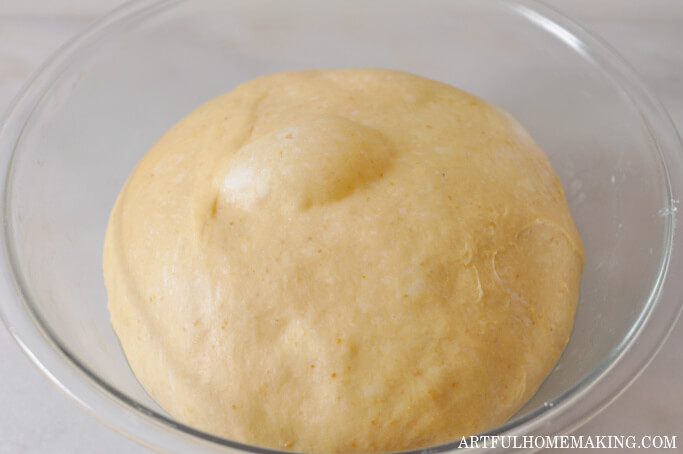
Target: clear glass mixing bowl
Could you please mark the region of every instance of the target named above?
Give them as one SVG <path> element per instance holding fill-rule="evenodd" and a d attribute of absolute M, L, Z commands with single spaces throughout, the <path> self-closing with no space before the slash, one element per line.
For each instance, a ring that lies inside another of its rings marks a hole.
<path fill-rule="evenodd" d="M 65 47 L 40 69 L 11 108 L 0 133 L 0 164 L 3 169 L 3 251 L 0 307 L 4 321 L 25 352 L 57 385 L 98 418 L 150 447 L 169 452 L 273 452 L 206 434 L 171 419 L 142 389 L 129 369 L 109 322 L 101 266 L 102 243 L 109 212 L 122 184 L 137 161 L 161 133 L 198 105 L 246 80 L 265 73 L 302 68 L 384 67 L 408 71 L 456 85 L 504 108 L 520 119 L 547 153 L 562 182 L 587 254 L 574 333 L 561 359 L 533 399 L 513 419 L 487 434 L 557 434 L 571 431 L 610 402 L 642 370 L 664 340 L 682 308 L 683 279 L 671 274 L 683 270 L 683 248 L 675 229 L 683 183 L 681 144 L 669 117 L 617 55 L 578 26 L 544 5 L 532 1 L 434 0 L 316 1 L 312 0 L 142 1 L 132 2 L 114 12 Z M 451 451 L 458 442 L 436 447 L 429 452 Z"/>

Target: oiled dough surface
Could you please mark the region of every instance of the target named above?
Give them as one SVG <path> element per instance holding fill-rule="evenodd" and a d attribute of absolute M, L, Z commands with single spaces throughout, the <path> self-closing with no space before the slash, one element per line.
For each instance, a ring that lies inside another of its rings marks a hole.
<path fill-rule="evenodd" d="M 201 106 L 164 134 L 137 165 L 115 203 L 106 235 L 104 265 L 112 321 L 131 366 L 141 383 L 172 416 L 203 430 L 243 442 L 298 451 L 339 453 L 389 451 L 433 445 L 500 425 L 533 394 L 564 348 L 571 330 L 584 254 L 558 181 L 545 156 L 517 121 L 489 103 L 444 84 L 395 71 L 363 69 L 279 73 L 255 79 Z"/>

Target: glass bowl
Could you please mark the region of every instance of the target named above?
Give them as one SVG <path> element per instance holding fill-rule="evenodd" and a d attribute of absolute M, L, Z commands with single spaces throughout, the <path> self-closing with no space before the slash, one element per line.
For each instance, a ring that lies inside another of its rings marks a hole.
<path fill-rule="evenodd" d="M 34 76 L 10 109 L 0 133 L 0 155 L 3 183 L 3 251 L 0 307 L 4 321 L 24 351 L 55 384 L 102 421 L 154 449 L 173 453 L 274 452 L 203 433 L 170 418 L 143 390 L 131 372 L 110 325 L 101 265 L 103 239 L 110 209 L 133 165 L 163 132 L 198 105 L 248 79 L 269 72 L 308 68 L 382 67 L 408 71 L 455 85 L 501 106 L 522 121 L 548 155 L 559 176 L 587 252 L 573 336 L 559 362 L 533 398 L 510 421 L 485 433 L 507 435 L 552 435 L 570 432 L 613 400 L 647 364 L 666 337 L 681 310 L 683 283 L 671 270 L 683 271 L 683 249 L 676 231 L 683 180 L 680 140 L 667 114 L 615 53 L 575 24 L 548 7 L 532 1 L 434 0 L 317 1 L 307 0 L 156 1 L 141 0 L 119 8 L 63 48 Z M 458 441 L 429 449 L 435 453 L 457 449 Z"/>

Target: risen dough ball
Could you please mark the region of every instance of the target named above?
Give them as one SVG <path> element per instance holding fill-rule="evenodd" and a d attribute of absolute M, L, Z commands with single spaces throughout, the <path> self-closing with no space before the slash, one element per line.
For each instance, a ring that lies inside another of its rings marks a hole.
<path fill-rule="evenodd" d="M 166 133 L 138 163 L 115 204 L 106 235 L 104 265 L 112 322 L 135 374 L 147 390 L 171 415 L 197 428 L 235 440 L 273 448 L 334 453 L 391 451 L 432 445 L 494 427 L 507 419 L 533 394 L 562 351 L 571 330 L 584 254 L 558 180 L 545 156 L 517 121 L 491 104 L 444 84 L 396 71 L 363 70 L 285 72 L 255 79 L 201 106 Z"/>

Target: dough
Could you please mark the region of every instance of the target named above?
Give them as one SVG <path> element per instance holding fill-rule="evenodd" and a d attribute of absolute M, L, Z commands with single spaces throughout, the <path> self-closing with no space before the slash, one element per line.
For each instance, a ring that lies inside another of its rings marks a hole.
<path fill-rule="evenodd" d="M 558 181 L 546 157 L 516 120 L 493 105 L 442 83 L 395 71 L 360 69 L 289 72 L 256 78 L 198 108 L 167 132 L 138 163 L 115 203 L 105 238 L 104 267 L 112 323 L 132 368 L 144 388 L 174 417 L 201 430 L 242 442 L 294 451 L 336 453 L 391 451 L 428 446 L 489 429 L 507 420 L 535 391 L 568 343 L 583 263 L 583 249 Z"/>

